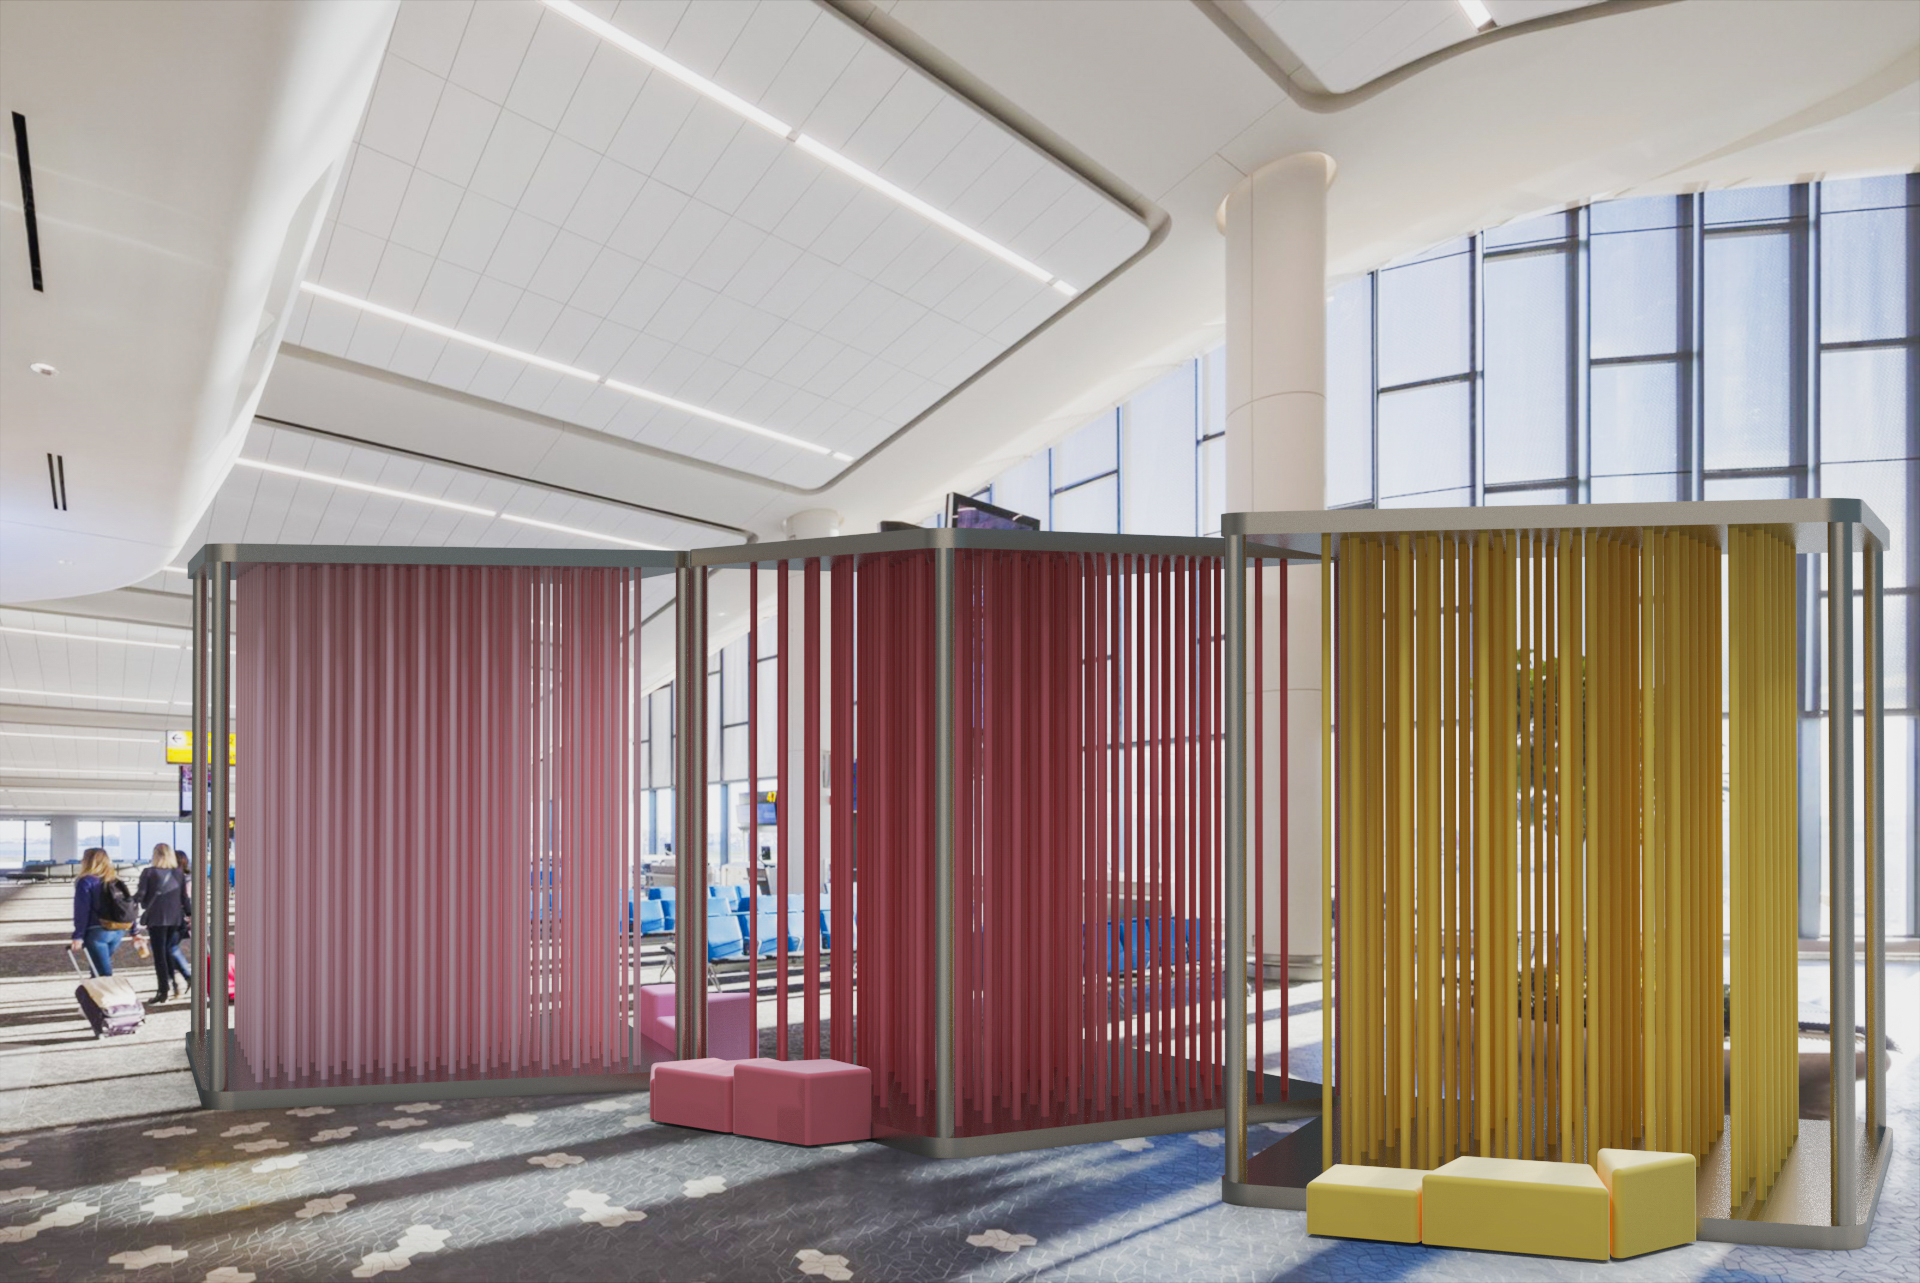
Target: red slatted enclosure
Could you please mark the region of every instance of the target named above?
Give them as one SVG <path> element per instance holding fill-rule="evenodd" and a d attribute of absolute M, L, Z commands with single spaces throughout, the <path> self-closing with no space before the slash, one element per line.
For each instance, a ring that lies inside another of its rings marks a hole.
<path fill-rule="evenodd" d="M 765 884 L 753 886 L 744 974 L 768 1007 L 775 1056 L 830 1056 L 872 1067 L 878 1132 L 951 1141 L 1088 1125 L 1145 1133 L 1155 1120 L 1217 1112 L 1224 1106 L 1226 991 L 1245 971 L 1224 930 L 1222 580 L 1218 541 L 915 532 L 826 540 L 777 550 L 795 555 L 745 566 L 736 550 L 693 556 L 712 565 L 715 600 L 733 579 L 756 604 L 754 655 L 775 655 L 748 712 L 761 771 L 772 771 L 778 805 Z M 798 908 L 800 940 L 780 931 L 761 955 L 762 895 Z M 951 903 L 951 948 L 942 952 L 942 872 Z M 1278 1101 L 1283 1085 L 1257 1080 L 1254 1093 Z"/>

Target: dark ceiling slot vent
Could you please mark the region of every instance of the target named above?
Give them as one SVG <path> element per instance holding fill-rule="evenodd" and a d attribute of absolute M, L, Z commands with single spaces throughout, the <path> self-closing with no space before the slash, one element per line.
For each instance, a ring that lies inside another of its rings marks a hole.
<path fill-rule="evenodd" d="M 47 453 L 47 459 L 53 507 L 57 510 L 64 511 L 68 510 L 67 493 L 64 472 L 64 456 Z"/>
<path fill-rule="evenodd" d="M 35 291 L 44 292 L 42 269 L 26 122 L 22 113 L 12 112 L 12 122 L 15 141 L 32 283 Z"/>

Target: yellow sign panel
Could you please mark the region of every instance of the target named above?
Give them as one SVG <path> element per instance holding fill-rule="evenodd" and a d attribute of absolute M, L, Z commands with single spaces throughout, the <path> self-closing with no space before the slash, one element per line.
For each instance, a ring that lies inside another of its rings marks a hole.
<path fill-rule="evenodd" d="M 166 763 L 172 765 L 189 765 L 193 764 L 192 731 L 171 731 L 167 733 L 165 756 Z M 235 735 L 230 733 L 228 743 L 228 766 L 235 765 Z"/>

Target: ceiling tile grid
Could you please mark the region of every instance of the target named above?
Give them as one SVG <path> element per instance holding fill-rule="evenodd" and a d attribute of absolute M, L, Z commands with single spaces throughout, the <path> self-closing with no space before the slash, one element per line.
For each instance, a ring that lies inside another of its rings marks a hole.
<path fill-rule="evenodd" d="M 407 0 L 308 275 L 322 286 L 858 457 L 1065 306 L 1064 296 L 529 0 Z M 595 13 L 1066 280 L 1085 287 L 1144 245 L 1146 228 L 1101 194 L 817 4 L 698 1 L 688 4 L 591 4 Z M 290 342 L 722 465 L 775 473 L 799 486 L 826 482 L 843 462 L 399 324 L 332 300 L 303 295 L 289 323 Z"/>
<path fill-rule="evenodd" d="M 0 610 L 0 703 L 53 708 L 136 711 L 159 713 L 185 709 L 190 668 L 186 636 L 176 630 L 28 611 Z M 154 644 L 133 646 L 90 638 L 131 639 Z"/>

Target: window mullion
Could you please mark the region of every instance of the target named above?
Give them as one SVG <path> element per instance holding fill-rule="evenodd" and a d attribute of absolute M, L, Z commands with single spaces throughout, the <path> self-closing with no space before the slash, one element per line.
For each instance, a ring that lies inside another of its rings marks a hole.
<path fill-rule="evenodd" d="M 1485 429 L 1486 425 L 1484 380 L 1485 258 L 1484 236 L 1477 234 L 1470 238 L 1471 261 L 1468 292 L 1469 357 L 1470 477 L 1470 504 L 1483 507 L 1485 501 Z"/>

